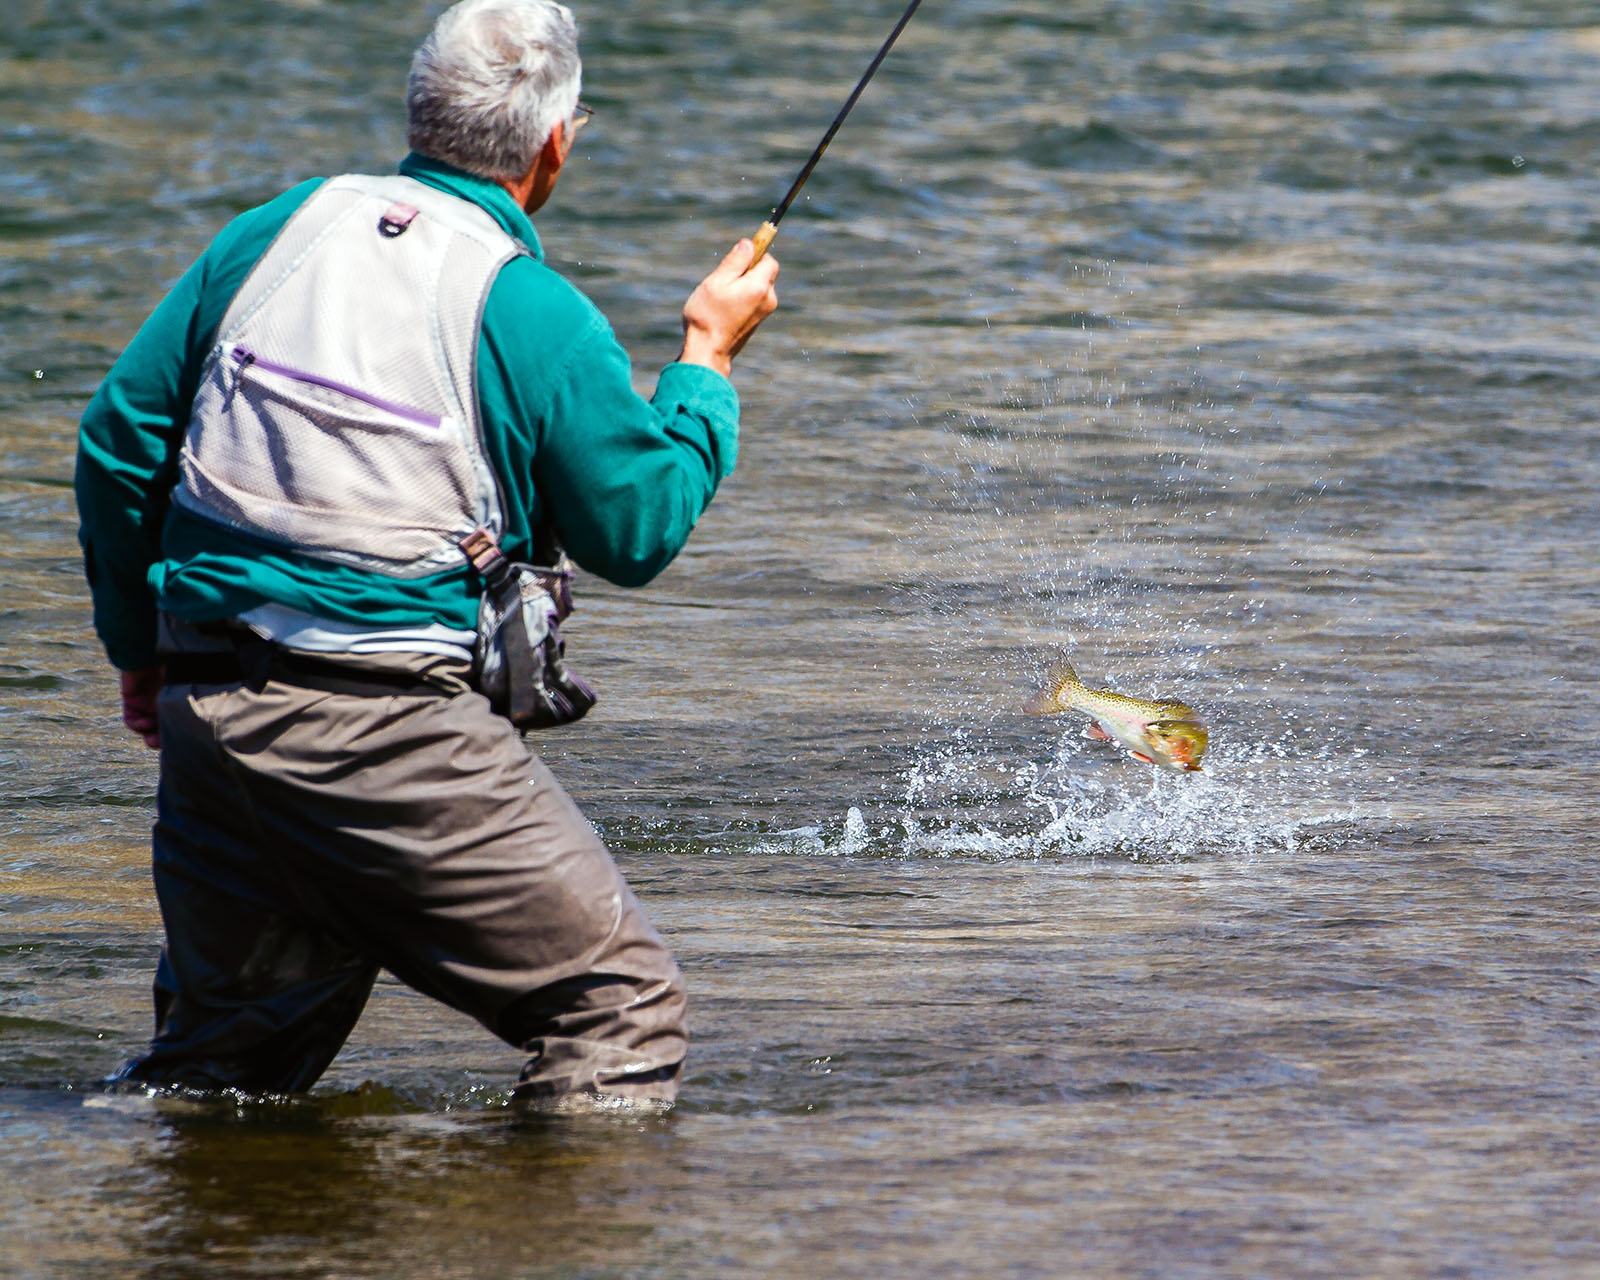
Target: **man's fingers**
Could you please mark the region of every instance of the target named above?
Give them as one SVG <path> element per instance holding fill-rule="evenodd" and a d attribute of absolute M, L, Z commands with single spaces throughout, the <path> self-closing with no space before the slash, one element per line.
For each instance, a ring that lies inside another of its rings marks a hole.
<path fill-rule="evenodd" d="M 135 734 L 142 736 L 156 731 L 158 724 L 157 718 L 141 708 L 128 707 L 124 709 L 123 720 L 125 727 Z"/>
<path fill-rule="evenodd" d="M 748 276 L 751 282 L 770 287 L 778 272 L 779 266 L 777 259 L 769 252 L 752 268 L 751 261 L 754 256 L 754 242 L 747 237 L 738 241 L 714 270 L 711 276 L 731 282 Z"/>
<path fill-rule="evenodd" d="M 754 255 L 754 241 L 747 237 L 739 240 L 725 256 L 713 273 L 733 278 L 743 275 L 748 268 Z"/>
<path fill-rule="evenodd" d="M 780 265 L 777 259 L 770 252 L 757 264 L 743 273 L 754 283 L 765 289 L 771 289 L 779 273 Z"/>
<path fill-rule="evenodd" d="M 159 721 L 153 716 L 130 709 L 126 709 L 123 718 L 124 725 L 136 736 L 142 739 L 146 746 L 153 749 L 158 749 L 160 745 Z"/>

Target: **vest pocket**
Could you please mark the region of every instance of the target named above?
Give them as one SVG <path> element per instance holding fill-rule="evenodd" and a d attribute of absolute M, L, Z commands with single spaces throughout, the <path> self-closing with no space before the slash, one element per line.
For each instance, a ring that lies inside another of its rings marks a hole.
<path fill-rule="evenodd" d="M 199 391 L 183 449 L 178 500 L 198 513 L 275 542 L 391 572 L 425 573 L 461 561 L 453 540 L 475 525 L 477 486 L 471 459 L 455 420 L 376 396 L 356 386 L 265 359 L 243 345 L 223 343 Z"/>
<path fill-rule="evenodd" d="M 344 409 L 348 418 L 348 405 L 358 406 L 355 416 L 366 426 L 376 426 L 386 421 L 392 424 L 440 428 L 444 422 L 440 416 L 374 396 L 348 384 L 263 359 L 243 344 L 224 347 L 224 358 L 234 362 L 238 379 L 260 383 L 280 397 L 303 406 L 319 403 L 324 410 L 335 412 Z"/>

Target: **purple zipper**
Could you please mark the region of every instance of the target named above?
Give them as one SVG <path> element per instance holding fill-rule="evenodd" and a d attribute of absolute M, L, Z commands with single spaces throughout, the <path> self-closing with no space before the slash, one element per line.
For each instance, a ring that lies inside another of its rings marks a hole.
<path fill-rule="evenodd" d="M 350 385 L 266 360 L 259 357 L 247 347 L 235 345 L 232 355 L 242 370 L 253 365 L 265 371 L 297 381 L 335 391 L 404 419 L 429 427 L 439 428 L 443 419 L 416 409 L 377 397 Z"/>

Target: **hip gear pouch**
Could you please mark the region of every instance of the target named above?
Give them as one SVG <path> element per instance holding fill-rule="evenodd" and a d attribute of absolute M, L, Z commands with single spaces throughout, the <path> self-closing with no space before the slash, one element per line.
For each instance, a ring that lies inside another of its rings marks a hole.
<path fill-rule="evenodd" d="M 596 703 L 597 696 L 585 681 L 568 671 L 558 625 L 571 613 L 572 563 L 553 542 L 550 568 L 508 561 L 487 529 L 480 528 L 458 544 L 486 585 L 479 607 L 473 681 L 495 710 L 524 732 L 576 722 Z"/>

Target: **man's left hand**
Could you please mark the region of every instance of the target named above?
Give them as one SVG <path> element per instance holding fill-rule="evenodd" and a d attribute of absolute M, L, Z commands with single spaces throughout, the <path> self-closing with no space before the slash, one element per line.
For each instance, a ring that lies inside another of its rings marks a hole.
<path fill-rule="evenodd" d="M 147 747 L 158 750 L 160 742 L 157 702 L 163 683 L 163 666 L 156 665 L 138 669 L 119 672 L 123 722 L 130 731 L 142 737 Z"/>

